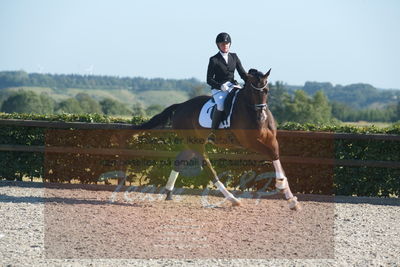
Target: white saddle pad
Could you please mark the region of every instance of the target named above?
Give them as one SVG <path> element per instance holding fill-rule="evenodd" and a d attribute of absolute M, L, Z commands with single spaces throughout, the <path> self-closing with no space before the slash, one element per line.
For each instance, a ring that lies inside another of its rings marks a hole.
<path fill-rule="evenodd" d="M 200 112 L 199 119 L 199 125 L 205 128 L 211 128 L 212 121 L 211 117 L 211 113 L 213 108 L 216 104 L 212 101 L 212 98 L 206 102 L 203 106 Z M 222 120 L 219 126 L 220 130 L 222 128 L 228 128 L 230 127 L 232 111 L 236 100 L 237 95 L 240 90 L 237 90 L 233 98 L 231 107 L 229 113 L 229 114 L 225 120 Z"/>

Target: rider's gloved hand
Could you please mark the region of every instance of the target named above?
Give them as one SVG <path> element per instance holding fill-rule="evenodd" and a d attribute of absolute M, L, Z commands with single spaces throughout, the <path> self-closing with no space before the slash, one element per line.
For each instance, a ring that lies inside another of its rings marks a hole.
<path fill-rule="evenodd" d="M 221 85 L 220 89 L 223 91 L 228 91 L 232 85 L 232 83 L 228 81 L 229 82 L 225 82 L 225 83 Z"/>

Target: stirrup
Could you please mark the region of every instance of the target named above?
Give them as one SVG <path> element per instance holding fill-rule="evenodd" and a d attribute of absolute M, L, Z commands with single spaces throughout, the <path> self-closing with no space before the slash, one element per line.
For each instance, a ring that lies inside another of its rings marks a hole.
<path fill-rule="evenodd" d="M 276 180 L 275 187 L 280 190 L 282 190 L 286 189 L 288 185 L 287 178 L 285 177 L 283 178 L 276 178 Z"/>

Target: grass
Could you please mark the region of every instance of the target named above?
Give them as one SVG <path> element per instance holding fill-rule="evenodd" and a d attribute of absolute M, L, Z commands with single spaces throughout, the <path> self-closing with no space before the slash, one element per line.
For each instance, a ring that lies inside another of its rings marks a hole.
<path fill-rule="evenodd" d="M 138 94 L 138 98 L 142 103 L 148 105 L 146 106 L 155 105 L 168 106 L 173 104 L 183 102 L 189 99 L 188 95 L 185 92 L 176 90 L 168 90 L 162 91 L 152 90 L 148 90 L 150 91 L 145 91 L 141 92 Z"/>

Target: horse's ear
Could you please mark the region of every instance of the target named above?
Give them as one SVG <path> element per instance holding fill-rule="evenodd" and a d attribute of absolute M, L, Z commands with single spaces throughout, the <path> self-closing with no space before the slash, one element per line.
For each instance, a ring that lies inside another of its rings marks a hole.
<path fill-rule="evenodd" d="M 270 68 L 267 73 L 263 76 L 264 79 L 268 78 L 269 74 L 270 76 L 271 69 L 272 68 Z"/>

